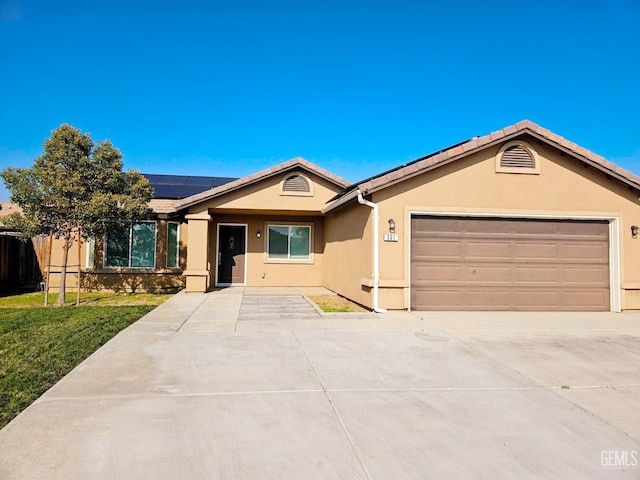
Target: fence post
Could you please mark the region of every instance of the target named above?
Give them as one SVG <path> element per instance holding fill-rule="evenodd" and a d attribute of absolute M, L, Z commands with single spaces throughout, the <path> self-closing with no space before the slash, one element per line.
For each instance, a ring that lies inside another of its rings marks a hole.
<path fill-rule="evenodd" d="M 47 258 L 47 269 L 45 285 L 45 295 L 44 306 L 47 307 L 48 305 L 48 297 L 50 277 L 51 259 L 52 248 L 53 238 L 53 233 L 54 232 L 50 231 L 49 238 Z"/>

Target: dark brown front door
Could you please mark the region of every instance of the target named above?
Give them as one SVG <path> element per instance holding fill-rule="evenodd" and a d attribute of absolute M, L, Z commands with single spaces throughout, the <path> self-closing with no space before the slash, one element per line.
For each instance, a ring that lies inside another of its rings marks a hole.
<path fill-rule="evenodd" d="M 246 227 L 242 225 L 219 225 L 218 252 L 217 285 L 243 285 L 245 281 L 244 275 L 245 269 L 245 249 Z"/>

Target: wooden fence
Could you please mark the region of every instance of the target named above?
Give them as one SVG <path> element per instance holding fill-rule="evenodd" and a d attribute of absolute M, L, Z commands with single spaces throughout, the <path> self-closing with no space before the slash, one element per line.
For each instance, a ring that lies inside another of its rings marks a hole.
<path fill-rule="evenodd" d="M 10 233 L 0 233 L 0 292 L 4 293 L 25 290 L 36 290 L 43 279 L 46 271 L 46 257 L 48 237 L 35 237 L 29 241 L 22 241 Z"/>

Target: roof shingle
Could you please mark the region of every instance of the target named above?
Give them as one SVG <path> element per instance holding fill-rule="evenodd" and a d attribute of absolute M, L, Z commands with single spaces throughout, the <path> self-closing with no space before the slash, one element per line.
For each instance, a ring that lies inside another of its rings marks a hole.
<path fill-rule="evenodd" d="M 383 189 L 407 179 L 464 157 L 489 146 L 518 136 L 527 133 L 614 177 L 633 188 L 640 190 L 640 177 L 588 150 L 528 120 L 523 120 L 515 124 L 480 137 L 476 137 L 421 158 L 351 185 L 329 201 L 335 201 L 356 188 L 363 192 L 371 193 Z M 330 205 L 327 210 L 332 210 Z"/>

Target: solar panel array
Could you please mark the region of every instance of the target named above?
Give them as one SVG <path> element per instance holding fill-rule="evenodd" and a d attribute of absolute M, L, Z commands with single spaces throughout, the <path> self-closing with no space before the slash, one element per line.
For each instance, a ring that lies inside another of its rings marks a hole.
<path fill-rule="evenodd" d="M 163 199 L 182 199 L 228 183 L 237 179 L 236 178 L 222 177 L 189 176 L 183 175 L 143 174 L 142 175 L 147 178 L 150 184 L 155 189 L 154 198 Z"/>

